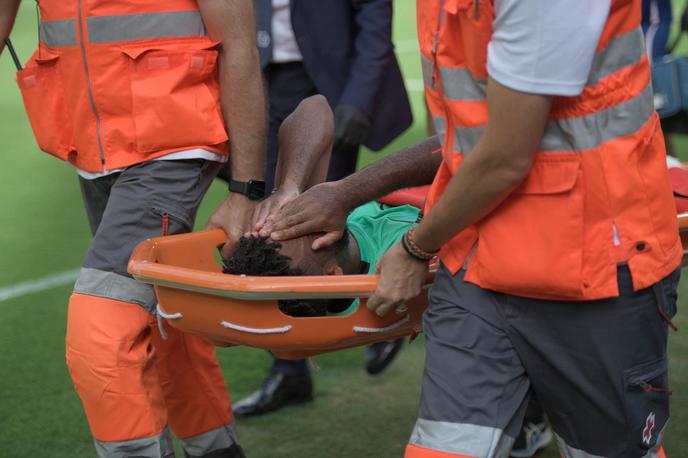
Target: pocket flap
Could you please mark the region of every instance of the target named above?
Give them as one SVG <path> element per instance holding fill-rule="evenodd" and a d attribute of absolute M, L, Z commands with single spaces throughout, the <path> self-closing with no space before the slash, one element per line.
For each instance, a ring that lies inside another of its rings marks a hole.
<path fill-rule="evenodd" d="M 462 10 L 467 10 L 476 0 L 445 0 L 444 6 L 444 10 L 449 14 L 456 14 Z"/>
<path fill-rule="evenodd" d="M 133 60 L 137 60 L 142 55 L 150 51 L 161 51 L 176 52 L 199 50 L 209 50 L 217 48 L 220 44 L 220 41 L 208 40 L 200 41 L 189 41 L 181 42 L 177 41 L 173 43 L 166 43 L 130 45 L 123 46 L 120 48 L 121 52 Z"/>
<path fill-rule="evenodd" d="M 41 52 L 36 54 L 35 61 L 40 64 L 50 63 L 51 62 L 55 61 L 60 58 L 59 54 L 53 53 L 48 52 L 44 50 L 41 50 Z"/>
<path fill-rule="evenodd" d="M 517 188 L 516 192 L 523 194 L 553 194 L 564 193 L 572 190 L 577 180 L 580 168 L 580 159 L 577 155 L 569 156 L 564 153 L 553 153 L 561 157 L 555 157 L 549 156 L 540 158 L 536 157 L 530 172 L 523 183 Z M 537 153 L 540 155 L 547 153 Z"/>
<path fill-rule="evenodd" d="M 59 54 L 54 53 L 41 49 L 40 52 L 36 51 L 23 69 L 16 73 L 18 86 L 22 89 L 29 89 L 36 86 L 38 84 L 37 73 L 40 66 L 50 64 L 55 62 L 60 58 Z"/>

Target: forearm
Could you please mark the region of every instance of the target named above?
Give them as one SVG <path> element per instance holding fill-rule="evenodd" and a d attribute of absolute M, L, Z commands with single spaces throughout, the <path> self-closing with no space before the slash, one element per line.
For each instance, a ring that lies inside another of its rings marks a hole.
<path fill-rule="evenodd" d="M 256 43 L 255 21 L 253 3 L 248 0 L 198 0 L 198 4 L 210 36 L 221 43 L 221 52 L 219 58 L 219 74 L 221 98 L 221 105 L 229 138 L 232 178 L 241 181 L 262 178 L 265 151 L 266 127 L 266 107 L 262 76 L 260 68 Z"/>
<path fill-rule="evenodd" d="M 264 173 L 263 169 L 265 153 L 266 125 L 266 107 L 264 89 L 257 55 L 254 45 L 250 51 L 248 49 L 223 53 L 222 59 L 220 83 L 222 90 L 222 109 L 230 139 L 230 154 L 232 178 L 239 181 L 262 179 Z"/>
<path fill-rule="evenodd" d="M 300 193 L 316 183 L 324 180 L 331 151 L 334 133 L 334 123 L 332 111 L 324 97 L 320 95 L 316 95 L 303 100 L 297 107 L 295 111 L 286 118 L 279 129 L 279 157 L 277 166 L 276 179 L 278 186 L 289 186 L 296 187 Z"/>
<path fill-rule="evenodd" d="M 21 0 L 0 0 L 0 55 L 5 48 L 5 39 L 9 38 L 16 16 L 20 1 Z"/>
<path fill-rule="evenodd" d="M 442 154 L 432 154 L 442 147 L 437 136 L 433 136 L 388 156 L 337 182 L 339 190 L 348 209 L 352 209 L 367 202 L 378 198 L 396 190 L 403 188 L 431 184 L 442 160 Z"/>

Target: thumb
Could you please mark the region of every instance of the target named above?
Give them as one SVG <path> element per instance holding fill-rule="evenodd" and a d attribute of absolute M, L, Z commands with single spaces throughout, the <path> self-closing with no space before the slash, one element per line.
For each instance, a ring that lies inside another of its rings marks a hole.
<path fill-rule="evenodd" d="M 331 231 L 333 232 L 328 232 L 314 240 L 311 248 L 314 252 L 322 248 L 325 248 L 332 245 L 341 239 L 343 232 L 341 231 Z"/>

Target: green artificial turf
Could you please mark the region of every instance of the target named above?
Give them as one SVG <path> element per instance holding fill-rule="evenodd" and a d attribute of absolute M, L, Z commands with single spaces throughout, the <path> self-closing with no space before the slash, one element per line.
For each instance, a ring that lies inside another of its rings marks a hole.
<path fill-rule="evenodd" d="M 415 419 L 423 361 L 423 344 L 421 339 L 403 350 L 397 362 L 379 377 L 369 377 L 363 370 L 363 351 L 359 348 L 315 358 L 320 370 L 314 371 L 316 401 L 261 417 L 237 420 L 241 440 L 250 458 L 296 457 L 309 458 L 370 457 L 372 458 L 400 457 Z M 87 424 L 64 363 L 64 344 L 66 304 L 71 288 L 66 285 L 0 302 L 0 458 L 73 457 L 95 457 Z M 7 52 L 0 57 L 0 190 L 0 288 L 78 267 L 90 238 L 75 173 L 68 166 L 38 151 L 29 127 L 14 80 L 14 69 Z M 414 1 L 396 0 L 394 37 L 414 109 L 416 124 L 382 153 L 363 152 L 360 163 L 364 165 L 425 135 L 425 117 L 420 88 L 421 75 L 415 39 Z M 688 393 L 688 318 L 681 312 L 675 321 L 682 331 L 670 335 L 672 386 L 675 390 L 672 419 L 665 443 L 671 457 L 688 456 Z M 270 360 L 266 352 L 245 348 L 218 349 L 218 355 L 234 400 L 245 396 L 260 384 Z M 12 38 L 24 61 L 36 43 L 36 22 L 33 1 L 24 1 Z M 199 212 L 198 224 L 202 226 L 224 195 L 224 185 L 214 184 Z M 685 280 L 681 283 L 680 308 L 685 307 L 688 285 Z M 554 446 L 537 456 L 549 458 L 559 457 Z M 678 145 L 688 160 L 688 142 Z"/>

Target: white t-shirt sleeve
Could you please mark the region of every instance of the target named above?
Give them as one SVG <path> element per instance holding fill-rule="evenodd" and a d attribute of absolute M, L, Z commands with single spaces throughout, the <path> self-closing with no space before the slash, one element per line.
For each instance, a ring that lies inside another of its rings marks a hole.
<path fill-rule="evenodd" d="M 571 96 L 580 94 L 585 86 L 597 45 L 609 13 L 611 0 L 495 0 L 495 16 L 492 39 L 488 46 L 487 62 L 489 75 L 499 83 L 512 89 L 524 92 L 552 95 Z"/>

